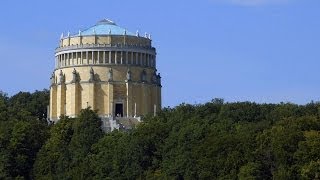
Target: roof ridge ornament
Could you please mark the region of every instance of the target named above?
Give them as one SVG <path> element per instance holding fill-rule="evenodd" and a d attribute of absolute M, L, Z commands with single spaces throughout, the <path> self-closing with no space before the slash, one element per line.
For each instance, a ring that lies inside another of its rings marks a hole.
<path fill-rule="evenodd" d="M 145 38 L 148 38 L 148 35 L 146 31 L 145 34 Z"/>
<path fill-rule="evenodd" d="M 109 19 L 105 18 L 106 19 L 101 19 L 103 20 L 98 21 L 96 25 L 108 24 L 112 25 L 116 25 L 117 24 L 113 21 Z"/>
<path fill-rule="evenodd" d="M 67 36 L 70 37 L 70 33 L 69 30 Z"/>
<path fill-rule="evenodd" d="M 64 35 L 63 32 L 60 37 L 60 39 L 63 39 Z"/>
<path fill-rule="evenodd" d="M 125 36 L 127 34 L 127 30 L 125 28 L 124 33 Z"/>
<path fill-rule="evenodd" d="M 139 31 L 137 30 L 136 32 L 136 36 L 139 37 Z"/>
<path fill-rule="evenodd" d="M 151 41 L 151 34 L 149 34 L 148 37 Z"/>
<path fill-rule="evenodd" d="M 77 35 L 81 36 L 81 32 L 82 34 L 81 30 L 79 30 L 79 34 Z"/>

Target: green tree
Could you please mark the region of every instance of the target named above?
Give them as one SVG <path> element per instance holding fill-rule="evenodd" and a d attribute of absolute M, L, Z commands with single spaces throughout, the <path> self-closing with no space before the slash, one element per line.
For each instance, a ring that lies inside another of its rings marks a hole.
<path fill-rule="evenodd" d="M 312 131 L 305 131 L 304 134 L 305 139 L 304 141 L 300 141 L 299 146 L 299 148 L 295 154 L 295 156 L 297 160 L 297 164 L 299 168 L 301 176 L 307 179 L 319 179 L 320 177 L 320 131 L 314 130 L 310 130 Z"/>
<path fill-rule="evenodd" d="M 9 106 L 12 113 L 18 112 L 22 110 L 29 112 L 34 116 L 38 118 L 39 119 L 46 119 L 47 117 L 47 107 L 49 104 L 49 94 L 50 94 L 48 90 L 44 89 L 43 91 L 35 91 L 34 93 L 24 92 L 20 92 L 10 98 L 9 102 Z"/>
<path fill-rule="evenodd" d="M 261 175 L 261 170 L 260 172 L 261 166 L 261 165 L 257 163 L 251 162 L 249 162 L 241 167 L 239 171 L 238 176 L 239 180 L 254 180 L 263 179 Z"/>
<path fill-rule="evenodd" d="M 73 134 L 68 148 L 71 156 L 70 166 L 71 170 L 70 174 L 74 178 L 78 179 L 82 179 L 90 175 L 90 173 L 87 166 L 89 162 L 88 161 L 87 157 L 91 150 L 92 145 L 98 142 L 103 135 L 101 127 L 101 120 L 98 116 L 96 112 L 95 112 L 89 108 L 81 110 L 79 116 L 75 120 L 73 124 Z"/>
<path fill-rule="evenodd" d="M 8 104 L 8 98 L 7 94 L 3 93 L 5 92 L 0 91 L 0 121 L 3 121 L 8 120 L 7 108 Z"/>
<path fill-rule="evenodd" d="M 69 168 L 71 159 L 70 154 L 68 147 L 71 140 L 73 134 L 73 130 L 72 126 L 73 120 L 65 116 L 60 118 L 59 122 L 54 125 L 53 126 L 50 131 L 50 137 L 47 141 L 42 147 L 37 155 L 33 170 L 33 174 L 36 179 L 63 179 L 67 177 L 66 175 Z"/>

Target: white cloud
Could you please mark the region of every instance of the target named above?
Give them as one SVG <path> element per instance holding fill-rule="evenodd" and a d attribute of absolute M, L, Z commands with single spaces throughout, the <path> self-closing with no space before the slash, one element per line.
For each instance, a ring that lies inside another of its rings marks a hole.
<path fill-rule="evenodd" d="M 290 0 L 214 0 L 212 1 L 223 3 L 230 3 L 235 5 L 248 6 L 260 6 L 267 5 L 282 4 L 286 3 Z"/>

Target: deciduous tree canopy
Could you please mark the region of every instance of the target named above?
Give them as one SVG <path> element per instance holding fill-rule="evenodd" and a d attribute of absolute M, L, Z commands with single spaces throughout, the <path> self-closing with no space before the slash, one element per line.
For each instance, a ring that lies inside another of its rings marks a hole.
<path fill-rule="evenodd" d="M 298 105 L 289 103 L 271 104 L 258 104 L 250 102 L 224 103 L 222 99 L 215 99 L 208 103 L 195 105 L 182 104 L 174 108 L 165 108 L 154 117 L 147 116 L 137 128 L 127 132 L 117 131 L 107 134 L 103 134 L 100 127 L 101 121 L 95 112 L 90 109 L 84 109 L 77 118 L 61 117 L 60 121 L 54 125 L 50 126 L 46 124 L 46 106 L 48 102 L 48 90 L 31 93 L 22 93 L 9 97 L 4 93 L 0 92 L 0 179 L 11 178 L 38 179 L 320 179 L 320 103 L 311 103 L 304 105 Z"/>

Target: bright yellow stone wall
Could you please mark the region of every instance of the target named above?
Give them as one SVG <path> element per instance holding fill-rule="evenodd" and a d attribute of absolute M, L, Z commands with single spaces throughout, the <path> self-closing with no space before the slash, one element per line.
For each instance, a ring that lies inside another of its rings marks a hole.
<path fill-rule="evenodd" d="M 82 58 L 83 63 L 81 63 L 80 52 L 76 52 L 77 56 L 70 57 L 70 65 L 68 59 L 68 65 L 56 67 L 54 74 L 54 84 L 51 85 L 50 92 L 50 119 L 54 120 L 58 120 L 61 115 L 65 115 L 73 117 L 78 115 L 81 109 L 87 108 L 89 106 L 96 110 L 100 116 L 104 116 L 115 115 L 115 103 L 123 103 L 123 115 L 131 117 L 135 115 L 140 116 L 154 113 L 154 105 L 156 105 L 158 111 L 161 107 L 161 86 L 150 82 L 156 67 L 145 67 L 135 64 L 137 53 L 133 51 L 132 62 L 128 64 L 120 64 L 121 60 L 121 55 L 119 51 L 115 60 L 115 52 L 111 50 L 111 63 L 107 64 L 101 64 L 98 60 L 102 61 L 103 56 L 100 52 L 99 57 L 96 51 L 92 60 L 92 51 L 88 51 L 88 56 L 84 50 Z M 60 40 L 59 51 L 63 53 L 65 47 L 87 44 L 117 44 L 134 45 L 134 47 L 141 47 L 142 49 L 146 47 L 151 48 L 151 40 L 147 38 L 133 36 L 113 35 L 105 35 L 103 36 L 83 36 L 67 37 Z M 73 82 L 73 74 L 74 68 L 80 77 L 79 82 Z M 89 82 L 91 67 L 94 70 L 95 82 Z M 147 82 L 141 82 L 141 74 L 145 69 L 147 76 Z M 113 81 L 108 81 L 108 74 L 111 67 L 113 71 Z M 131 81 L 127 82 L 127 73 L 129 67 L 131 74 Z M 60 84 L 60 73 L 64 75 L 65 81 Z M 109 54 L 106 55 L 107 62 L 109 59 Z M 141 59 L 140 54 L 138 58 Z"/>
<path fill-rule="evenodd" d="M 131 67 L 130 69 L 132 73 L 132 81 L 127 85 L 126 81 L 127 67 L 119 66 L 113 66 L 109 67 L 101 66 L 92 66 L 95 74 L 96 82 L 89 82 L 91 66 L 83 66 L 79 67 L 70 67 L 56 70 L 55 75 L 59 83 L 59 75 L 61 70 L 65 77 L 65 84 L 58 84 L 51 87 L 51 115 L 52 119 L 56 119 L 63 114 L 73 117 L 79 114 L 80 110 L 89 106 L 98 111 L 98 115 L 105 116 L 112 114 L 114 115 L 114 104 L 118 102 L 123 102 L 124 116 L 134 116 L 134 106 L 136 102 L 137 110 L 136 115 L 140 116 L 148 114 L 153 114 L 155 103 L 159 109 L 160 108 L 159 97 L 157 93 L 160 87 L 156 85 L 148 83 L 141 83 L 140 81 L 141 71 L 146 70 L 149 83 L 153 73 L 153 69 L 145 69 L 141 67 Z M 74 69 L 79 73 L 80 79 L 80 83 L 71 83 Z M 111 67 L 113 71 L 113 82 L 108 82 L 108 72 Z M 131 96 L 127 99 L 128 87 L 131 89 Z M 129 112 L 127 107 L 128 105 L 127 100 L 129 100 Z"/>

